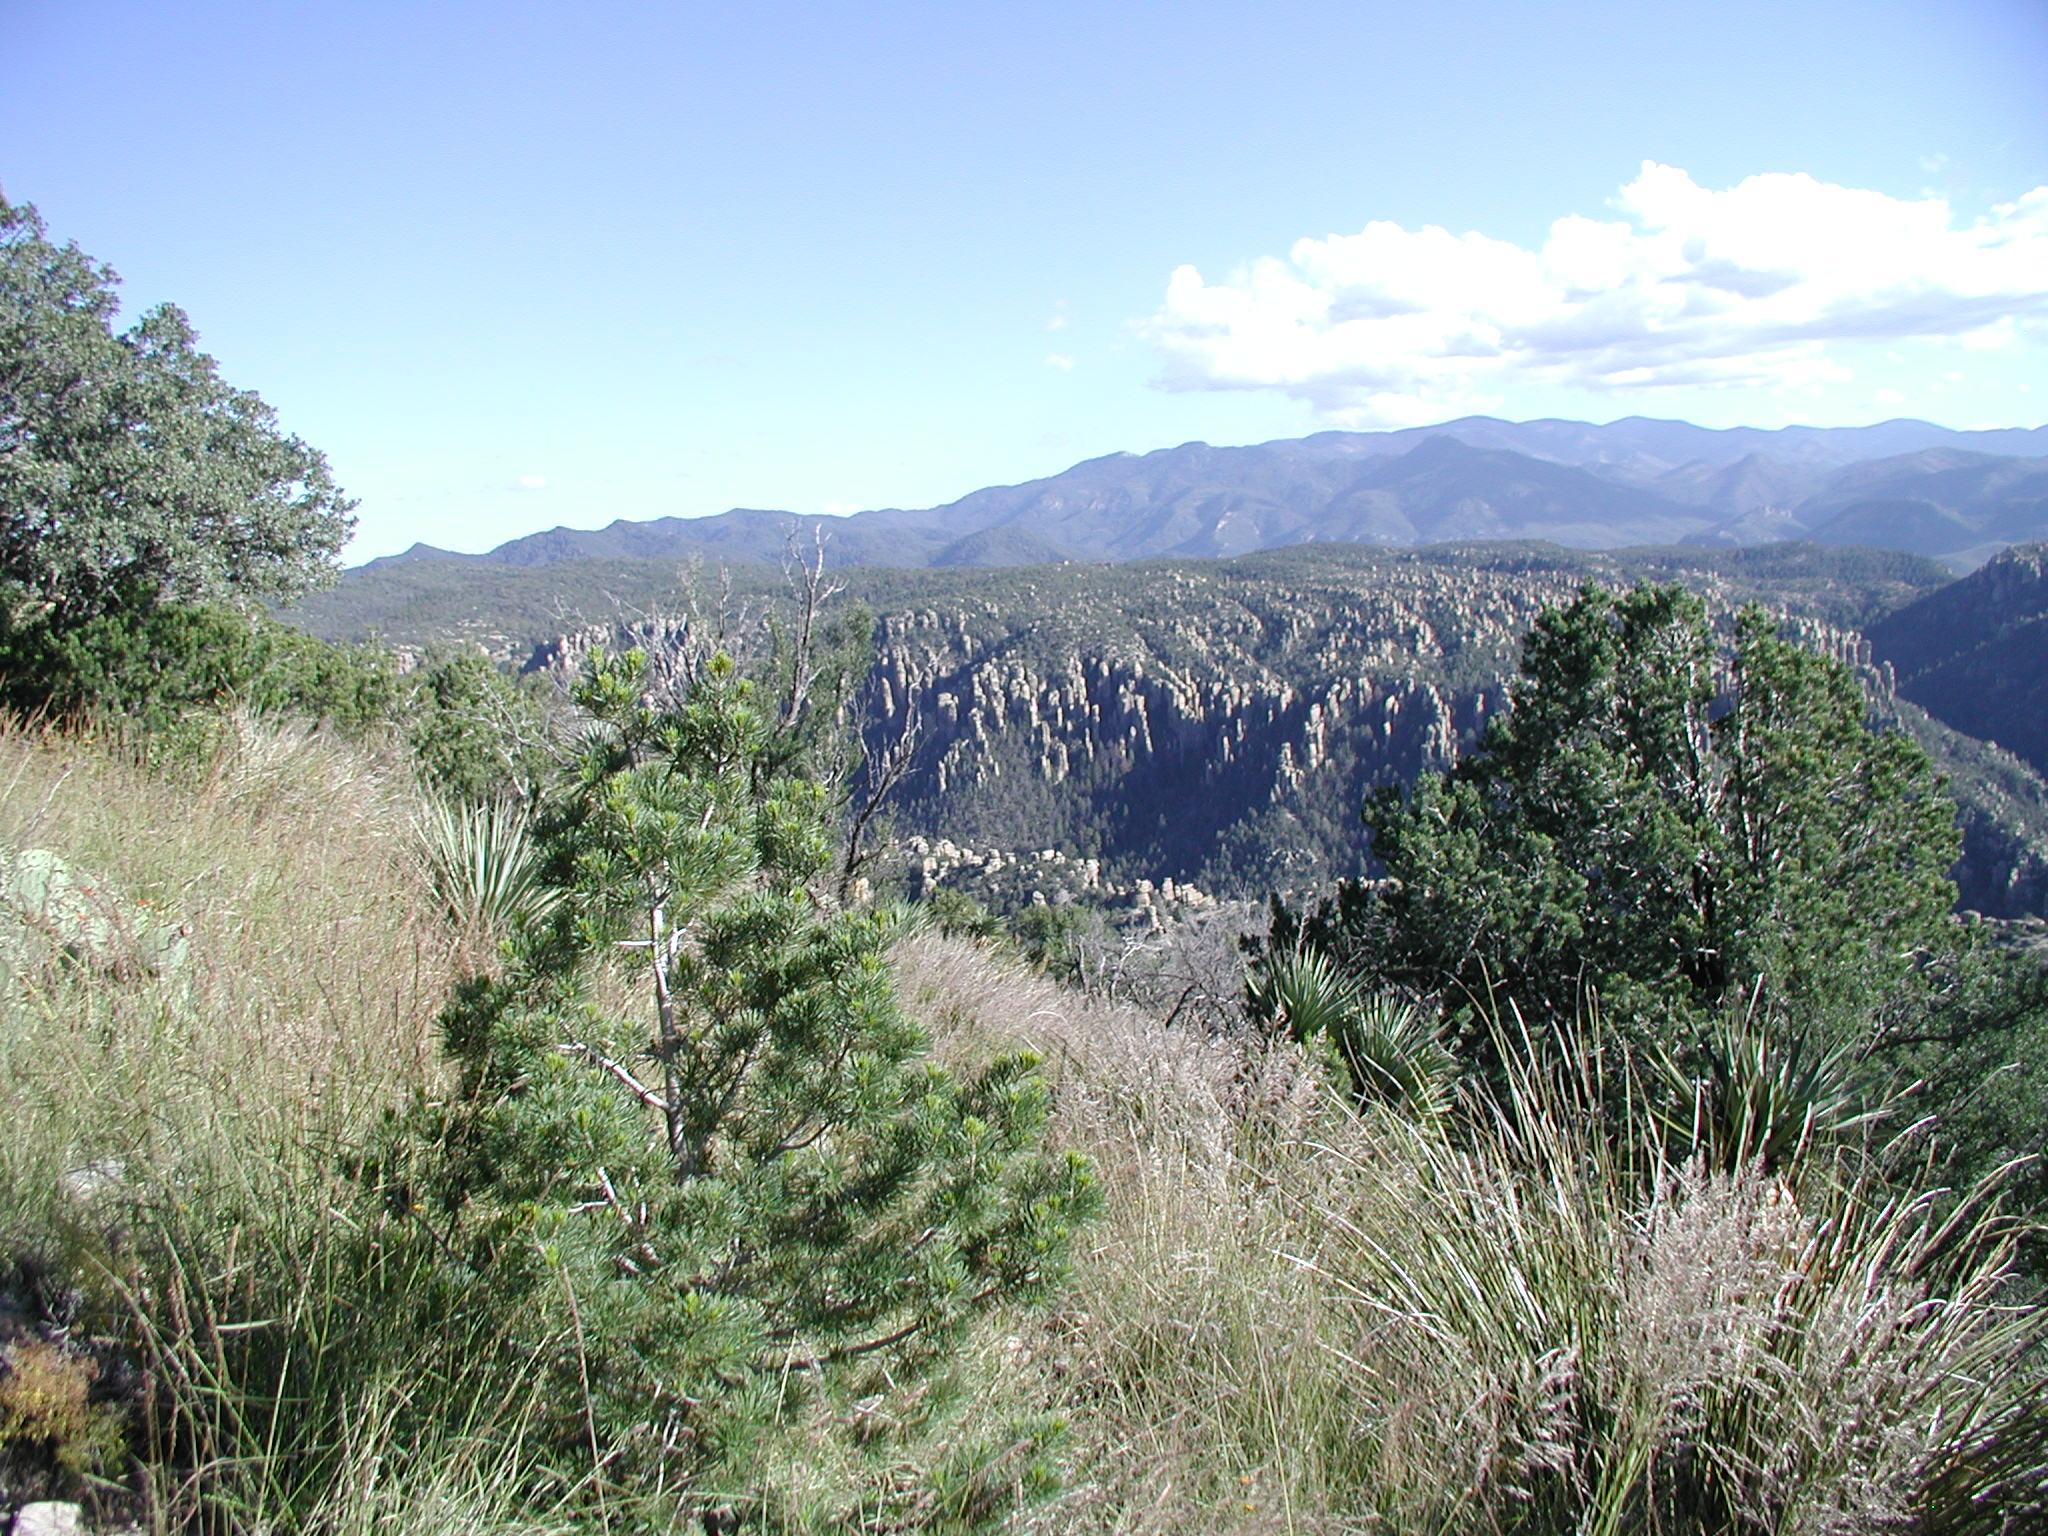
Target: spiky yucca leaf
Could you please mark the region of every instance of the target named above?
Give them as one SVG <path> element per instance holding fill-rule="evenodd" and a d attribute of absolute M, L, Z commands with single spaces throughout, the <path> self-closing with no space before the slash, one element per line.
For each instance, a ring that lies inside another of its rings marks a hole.
<path fill-rule="evenodd" d="M 1284 1025 L 1291 1037 L 1302 1042 L 1334 1034 L 1342 1017 L 1358 1005 L 1360 994 L 1355 982 L 1320 951 L 1300 950 L 1273 956 L 1253 978 L 1254 1012 Z"/>
<path fill-rule="evenodd" d="M 1339 1045 L 1361 1099 L 1383 1101 L 1422 1118 L 1435 1118 L 1449 1111 L 1459 1070 L 1457 1060 L 1443 1044 L 1427 1016 L 1410 1001 L 1383 993 L 1364 998 L 1346 1020 Z"/>
<path fill-rule="evenodd" d="M 1326 1047 L 1342 1062 L 1360 1104 L 1381 1104 L 1421 1119 L 1435 1119 L 1449 1110 L 1459 1067 L 1424 1013 L 1406 1000 L 1387 994 L 1366 994 L 1323 953 L 1299 951 L 1275 958 L 1258 983 L 1260 1011 L 1283 1022 L 1296 1042 Z"/>
<path fill-rule="evenodd" d="M 465 933 L 498 937 L 508 932 L 516 921 L 538 918 L 554 906 L 561 896 L 542 879 L 539 856 L 524 812 L 515 806 L 495 802 L 466 807 L 435 801 L 417 823 L 430 883 L 452 921 Z"/>
<path fill-rule="evenodd" d="M 1732 1170 L 1755 1162 L 1774 1172 L 1798 1161 L 1814 1146 L 1838 1142 L 1882 1117 L 1885 1106 L 1868 1081 L 1868 1074 L 1849 1041 L 1826 1044 L 1798 1030 L 1747 1014 L 1725 1016 L 1711 1030 L 1690 1067 L 1667 1050 L 1657 1064 L 1678 1105 L 1662 1117 L 1676 1147 L 1691 1150 L 1719 1169 Z"/>

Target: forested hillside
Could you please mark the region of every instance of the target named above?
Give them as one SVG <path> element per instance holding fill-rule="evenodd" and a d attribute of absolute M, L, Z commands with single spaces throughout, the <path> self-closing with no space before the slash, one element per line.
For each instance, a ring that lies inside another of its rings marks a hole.
<path fill-rule="evenodd" d="M 2048 544 L 2012 548 L 1967 578 L 1934 591 L 1884 617 L 1869 629 L 1876 656 L 1896 673 L 1899 692 L 1960 732 L 2000 743 L 2040 772 L 2048 773 Z"/>

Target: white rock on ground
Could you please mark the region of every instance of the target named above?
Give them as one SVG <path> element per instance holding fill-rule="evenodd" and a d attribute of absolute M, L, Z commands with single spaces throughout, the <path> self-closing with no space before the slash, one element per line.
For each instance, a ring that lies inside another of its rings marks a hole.
<path fill-rule="evenodd" d="M 47 1501 L 23 1505 L 16 1514 L 11 1529 L 11 1536 L 82 1536 L 85 1530 L 81 1506 L 74 1503 Z"/>

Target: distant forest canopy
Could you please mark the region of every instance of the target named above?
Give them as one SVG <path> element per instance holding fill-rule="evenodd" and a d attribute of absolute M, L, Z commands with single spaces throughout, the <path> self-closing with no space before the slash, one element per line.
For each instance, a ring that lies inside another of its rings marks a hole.
<path fill-rule="evenodd" d="M 2011 553 L 1963 581 L 1924 556 L 1800 543 L 1585 553 L 1525 541 L 1400 551 L 1313 544 L 1232 559 L 941 570 L 839 569 L 846 597 L 874 614 L 875 660 L 856 698 L 871 755 L 917 732 L 909 769 L 889 800 L 895 830 L 988 850 L 1055 850 L 1095 865 L 1102 883 L 1174 880 L 1219 895 L 1251 896 L 1368 872 L 1359 808 L 1369 790 L 1447 764 L 1499 707 L 1522 634 L 1541 608 L 1567 601 L 1584 582 L 1677 581 L 1700 593 L 1721 623 L 1752 599 L 1790 616 L 1801 639 L 1857 666 L 1880 720 L 1906 728 L 1934 755 L 1962 808 L 1966 853 L 1956 872 L 1964 905 L 2001 916 L 2039 912 L 2048 898 L 2048 765 L 1989 744 L 2027 751 L 2025 698 L 2011 709 L 2010 656 L 2043 648 L 2030 555 Z M 568 683 L 591 648 L 654 644 L 694 607 L 702 626 L 719 606 L 757 610 L 789 596 L 779 569 L 648 559 L 525 566 L 429 560 L 377 564 L 289 615 L 331 640 L 379 636 L 419 652 L 459 645 Z M 1040 894 L 1086 898 L 1085 877 L 1059 875 Z M 1941 687 L 1914 686 L 1942 657 Z"/>

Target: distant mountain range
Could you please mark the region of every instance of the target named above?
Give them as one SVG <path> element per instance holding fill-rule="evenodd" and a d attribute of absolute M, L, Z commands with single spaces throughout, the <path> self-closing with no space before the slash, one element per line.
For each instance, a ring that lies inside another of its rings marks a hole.
<path fill-rule="evenodd" d="M 513 540 L 483 555 L 458 555 L 423 544 L 362 569 L 433 559 L 520 568 L 572 560 L 703 558 L 737 564 L 778 559 L 792 530 L 827 532 L 835 565 L 992 566 L 1235 555 L 1303 542 L 1417 546 L 1457 540 L 1540 539 L 1580 549 L 1752 545 L 1789 539 L 1913 552 L 1968 571 L 2011 544 L 2048 538 L 2048 427 L 1960 433 L 1910 419 L 1857 428 L 1705 429 L 1682 422 L 1629 418 L 1605 425 L 1549 420 L 1514 423 L 1477 416 L 1426 428 L 1374 433 L 1330 432 L 1246 447 L 1216 448 L 1202 443 L 1088 460 L 1049 478 L 980 490 L 938 508 L 874 510 L 836 518 L 743 508 L 712 516 L 615 522 L 599 531 L 556 529 Z"/>

